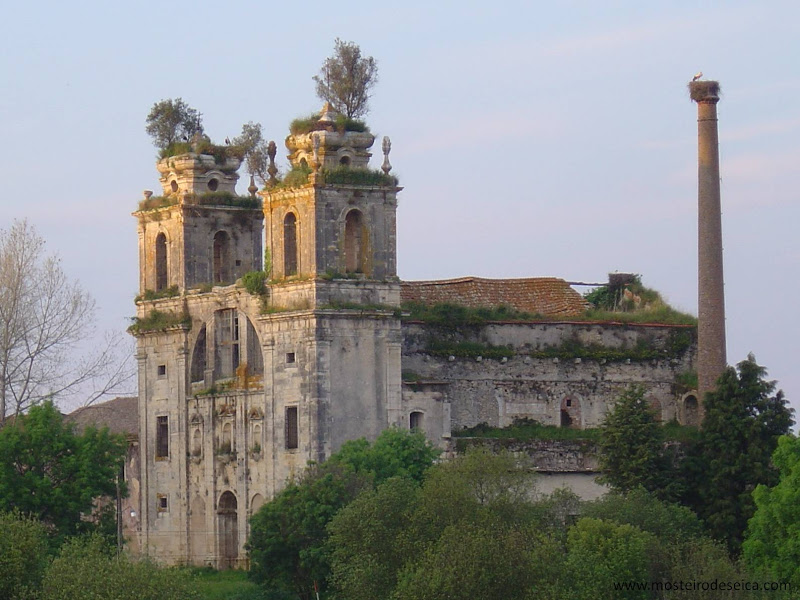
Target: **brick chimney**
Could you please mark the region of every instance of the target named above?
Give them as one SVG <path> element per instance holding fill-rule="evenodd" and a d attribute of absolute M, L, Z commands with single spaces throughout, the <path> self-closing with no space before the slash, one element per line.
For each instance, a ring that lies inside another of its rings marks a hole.
<path fill-rule="evenodd" d="M 718 378 L 726 367 L 726 347 L 720 185 L 717 113 L 720 87 L 717 81 L 693 81 L 689 85 L 691 99 L 697 103 L 698 111 L 698 288 L 699 292 L 698 355 L 697 365 L 699 398 L 701 403 L 706 392 L 713 390 Z"/>

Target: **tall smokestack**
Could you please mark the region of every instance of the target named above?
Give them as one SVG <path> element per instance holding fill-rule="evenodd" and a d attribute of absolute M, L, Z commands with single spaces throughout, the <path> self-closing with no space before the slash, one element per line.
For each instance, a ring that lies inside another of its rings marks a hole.
<path fill-rule="evenodd" d="M 726 347 L 720 189 L 717 110 L 720 88 L 718 81 L 700 81 L 694 80 L 689 85 L 691 99 L 697 103 L 698 113 L 698 286 L 699 293 L 698 354 L 697 366 L 698 376 L 698 390 L 701 402 L 707 392 L 714 389 L 718 378 L 726 367 Z"/>

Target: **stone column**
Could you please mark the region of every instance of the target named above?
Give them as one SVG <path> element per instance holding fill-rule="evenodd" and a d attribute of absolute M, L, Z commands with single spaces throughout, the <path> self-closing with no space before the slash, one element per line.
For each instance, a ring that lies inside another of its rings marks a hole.
<path fill-rule="evenodd" d="M 716 381 L 726 367 L 726 348 L 720 187 L 717 113 L 716 106 L 719 100 L 719 84 L 715 81 L 693 81 L 690 85 L 690 96 L 698 105 L 698 289 L 699 293 L 698 356 L 697 362 L 699 398 L 702 404 L 705 393 L 714 389 Z"/>

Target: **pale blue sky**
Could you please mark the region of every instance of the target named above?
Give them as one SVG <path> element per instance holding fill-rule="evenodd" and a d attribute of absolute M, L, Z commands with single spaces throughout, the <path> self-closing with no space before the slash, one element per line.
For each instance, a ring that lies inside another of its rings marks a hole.
<path fill-rule="evenodd" d="M 797 225 L 800 220 L 800 6 L 795 2 L 561 2 L 319 3 L 101 2 L 18 3 L 8 11 L 0 46 L 0 170 L 4 183 L 0 228 L 26 216 L 62 257 L 65 269 L 95 295 L 101 309 L 99 327 L 125 329 L 137 288 L 136 224 L 131 215 L 143 189 L 158 189 L 154 149 L 144 131 L 144 119 L 154 101 L 179 96 L 203 113 L 207 132 L 217 140 L 236 135 L 245 121 L 260 121 L 282 150 L 289 120 L 319 107 L 311 80 L 338 37 L 356 42 L 379 61 L 380 75 L 368 120 L 374 132 L 393 138 L 392 162 L 403 186 L 398 212 L 398 265 L 402 278 L 558 276 L 571 280 L 604 281 L 608 271 L 633 271 L 681 308 L 696 312 L 696 110 L 687 97 L 686 84 L 697 70 L 721 81 L 720 121 L 729 361 L 738 362 L 751 350 L 799 407 L 800 375 L 795 365 L 800 328 Z"/>

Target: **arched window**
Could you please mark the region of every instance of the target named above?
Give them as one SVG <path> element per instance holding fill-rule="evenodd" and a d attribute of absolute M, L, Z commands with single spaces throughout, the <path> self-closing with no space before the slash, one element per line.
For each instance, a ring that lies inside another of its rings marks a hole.
<path fill-rule="evenodd" d="M 363 219 L 361 212 L 357 210 L 352 210 L 347 215 L 345 221 L 345 270 L 349 273 L 360 273 L 364 272 L 364 255 L 365 245 Z"/>
<path fill-rule="evenodd" d="M 236 498 L 232 492 L 226 491 L 221 496 L 218 505 L 218 517 L 219 563 L 218 568 L 223 569 L 233 568 L 237 566 L 239 551 L 238 521 L 237 516 L 238 503 Z"/>
<path fill-rule="evenodd" d="M 229 282 L 230 278 L 230 238 L 226 231 L 220 231 L 215 234 L 213 242 L 213 283 L 221 284 Z"/>
<path fill-rule="evenodd" d="M 298 273 L 297 240 L 297 219 L 295 214 L 290 212 L 285 216 L 284 223 L 284 276 L 288 277 Z"/>
<path fill-rule="evenodd" d="M 684 401 L 684 425 L 697 426 L 699 423 L 699 408 L 697 398 L 693 395 L 688 395 Z"/>
<path fill-rule="evenodd" d="M 167 254 L 167 250 L 166 237 L 164 233 L 159 233 L 156 238 L 155 245 L 155 272 L 156 276 L 155 287 L 155 291 L 160 291 L 166 289 L 168 285 Z"/>
<path fill-rule="evenodd" d="M 193 352 L 191 366 L 191 381 L 192 383 L 204 381 L 205 377 L 206 363 L 206 326 L 203 325 L 198 335 Z"/>

